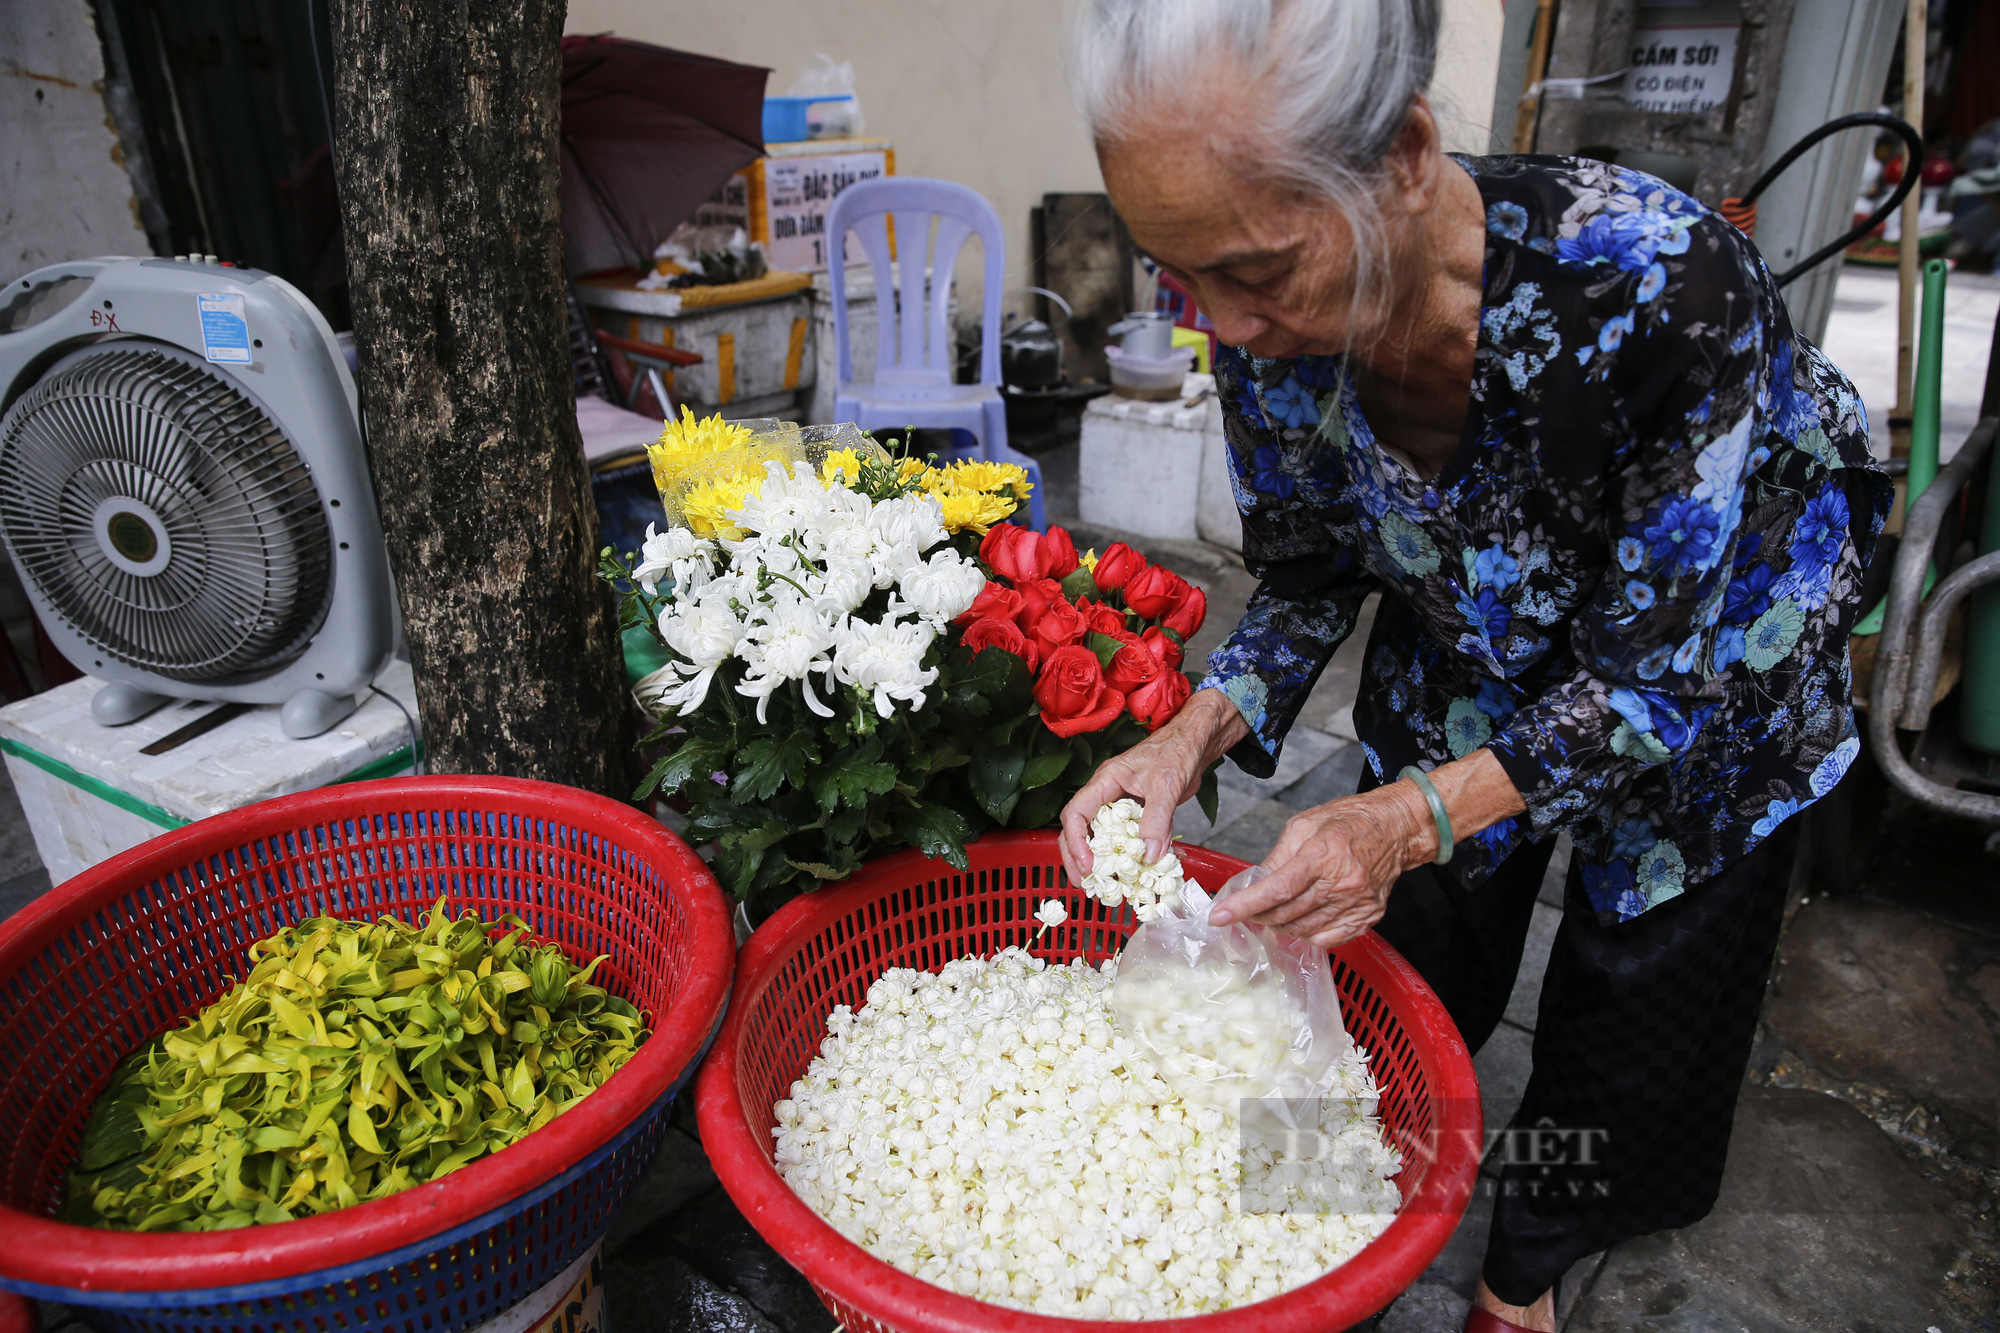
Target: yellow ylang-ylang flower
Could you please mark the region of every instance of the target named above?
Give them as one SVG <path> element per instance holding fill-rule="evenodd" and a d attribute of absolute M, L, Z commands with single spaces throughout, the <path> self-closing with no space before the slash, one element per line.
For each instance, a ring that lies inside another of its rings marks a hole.
<path fill-rule="evenodd" d="M 213 1230 L 284 1221 L 355 1205 L 427 1183 L 518 1141 L 572 1107 L 624 1065 L 645 1035 L 644 1019 L 631 1004 L 590 982 L 601 957 L 580 970 L 555 945 L 535 943 L 518 917 L 490 924 L 471 912 L 452 919 L 441 898 L 419 927 L 386 916 L 372 923 L 313 917 L 249 946 L 250 972 L 219 999 L 123 1061 L 86 1121 L 62 1216 L 72 1223 L 141 1231 Z"/>

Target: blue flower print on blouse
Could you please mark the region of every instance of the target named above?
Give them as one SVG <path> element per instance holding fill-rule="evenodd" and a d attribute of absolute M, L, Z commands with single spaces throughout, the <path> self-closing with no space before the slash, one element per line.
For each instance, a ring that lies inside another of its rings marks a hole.
<path fill-rule="evenodd" d="M 1653 264 L 1657 256 L 1685 254 L 1689 244 L 1688 233 L 1695 219 L 1691 217 L 1671 217 L 1649 211 L 1622 213 L 1599 213 L 1589 219 L 1575 236 L 1558 241 L 1555 254 L 1565 263 L 1584 266 L 1609 265 L 1630 272 L 1645 273 Z"/>
<path fill-rule="evenodd" d="M 1589 864 L 1584 867 L 1583 880 L 1586 893 L 1594 909 L 1601 914 L 1609 914 L 1615 919 L 1623 919 L 1644 910 L 1644 899 L 1634 892 L 1634 884 L 1630 863 L 1624 860 L 1614 860 L 1604 863 Z"/>
<path fill-rule="evenodd" d="M 1520 571 L 1518 562 L 1500 546 L 1493 545 L 1478 553 L 1473 559 L 1473 575 L 1476 583 L 1484 587 L 1503 590 L 1518 582 Z"/>
<path fill-rule="evenodd" d="M 1382 591 L 1353 721 L 1376 777 L 1489 751 L 1517 789 L 1527 812 L 1463 841 L 1450 870 L 1473 893 L 1522 841 L 1569 833 L 1592 907 L 1606 921 L 1629 919 L 1700 885 L 1841 779 L 1855 741 L 1846 650 L 1864 569 L 1891 495 L 1871 456 L 1860 397 L 1818 350 L 1799 337 L 1755 247 L 1696 201 L 1645 175 L 1605 164 L 1546 158 L 1456 159 L 1482 191 L 1486 247 L 1470 402 L 1460 445 L 1435 476 L 1421 479 L 1379 444 L 1341 357 L 1258 358 L 1223 346 L 1214 361 L 1244 534 L 1243 559 L 1260 582 L 1236 634 L 1211 657 L 1203 688 L 1223 689 L 1255 732 L 1231 754 L 1252 775 L 1273 772 L 1288 728 L 1371 592 Z"/>
<path fill-rule="evenodd" d="M 1493 204 L 1488 208 L 1486 225 L 1489 233 L 1502 239 L 1517 242 L 1524 238 L 1529 219 L 1526 209 L 1512 202 L 1502 201 Z"/>
<path fill-rule="evenodd" d="M 1295 377 L 1290 377 L 1265 390 L 1265 409 L 1271 418 L 1285 426 L 1293 428 L 1319 424 L 1319 411 L 1310 391 Z"/>
<path fill-rule="evenodd" d="M 1645 854 L 1658 840 L 1651 823 L 1643 818 L 1631 818 L 1618 825 L 1612 834 L 1611 851 L 1613 856 L 1625 860 L 1635 860 Z"/>
<path fill-rule="evenodd" d="M 1753 565 L 1728 584 L 1723 601 L 1722 616 L 1725 622 L 1741 625 L 1753 621 L 1768 609 L 1773 599 L 1771 589 L 1777 577 L 1771 567 L 1762 563 Z"/>
<path fill-rule="evenodd" d="M 1517 705 L 1512 687 L 1502 680 L 1489 677 L 1482 680 L 1474 704 L 1480 711 L 1496 721 L 1508 718 L 1516 711 Z"/>
<path fill-rule="evenodd" d="M 1250 462 L 1249 484 L 1255 490 L 1282 500 L 1290 499 L 1294 490 L 1294 478 L 1284 467 L 1280 450 L 1274 445 L 1263 445 L 1252 451 Z"/>
<path fill-rule="evenodd" d="M 1830 568 L 1837 559 L 1848 531 L 1849 513 L 1845 496 L 1837 491 L 1828 491 L 1811 498 L 1794 526 L 1790 552 L 1795 567 Z"/>
<path fill-rule="evenodd" d="M 1474 634 L 1492 643 L 1504 637 L 1512 623 L 1512 610 L 1492 588 L 1484 588 L 1474 595 L 1461 594 L 1456 607 Z"/>
<path fill-rule="evenodd" d="M 1650 545 L 1650 557 L 1675 573 L 1703 567 L 1712 562 L 1711 554 L 1719 533 L 1719 517 L 1705 504 L 1690 497 L 1670 496 L 1661 503 L 1652 521 L 1644 528 L 1643 536 Z"/>

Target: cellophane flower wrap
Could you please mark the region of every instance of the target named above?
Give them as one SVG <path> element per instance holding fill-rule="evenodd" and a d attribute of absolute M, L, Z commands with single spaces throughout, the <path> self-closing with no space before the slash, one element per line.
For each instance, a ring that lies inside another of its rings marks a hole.
<path fill-rule="evenodd" d="M 973 459 L 943 466 L 894 456 L 854 426 L 754 429 L 685 413 L 649 452 L 669 523 L 652 528 L 635 564 L 605 551 L 601 573 L 623 594 L 623 627 L 643 626 L 664 648 L 667 664 L 639 682 L 634 693 L 659 724 L 643 745 L 666 748 L 635 795 L 676 794 L 689 805 L 689 840 L 715 844 L 713 864 L 725 886 L 760 909 L 849 874 L 864 860 L 912 845 L 964 869 L 964 843 L 990 827 L 1046 827 L 1099 762 L 1163 723 L 1188 697 L 1179 644 L 1201 622 L 1202 594 L 1126 552 L 1113 562 L 1123 572 L 1150 570 L 1145 614 L 1097 583 L 1060 528 L 1041 535 L 1005 522 L 1029 493 L 1022 469 Z"/>

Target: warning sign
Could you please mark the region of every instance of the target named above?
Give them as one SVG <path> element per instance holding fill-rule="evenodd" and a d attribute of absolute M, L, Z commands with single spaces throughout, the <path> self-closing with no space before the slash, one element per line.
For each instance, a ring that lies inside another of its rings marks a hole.
<path fill-rule="evenodd" d="M 1625 102 L 1640 110 L 1700 115 L 1723 103 L 1729 95 L 1734 74 L 1739 28 L 1735 25 L 1678 25 L 1662 23 L 1635 28 L 1630 69 L 1625 82 Z"/>

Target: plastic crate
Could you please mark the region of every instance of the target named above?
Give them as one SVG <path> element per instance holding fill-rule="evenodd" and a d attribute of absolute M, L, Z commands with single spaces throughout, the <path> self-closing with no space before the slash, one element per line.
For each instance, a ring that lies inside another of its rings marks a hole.
<path fill-rule="evenodd" d="M 427 777 L 352 784 L 281 798 L 201 821 L 140 846 L 59 886 L 0 926 L 0 1038 L 13 1055 L 0 1074 L 0 1288 L 78 1306 L 97 1327 L 161 1333 L 449 1333 L 492 1318 L 562 1273 L 597 1241 L 655 1154 L 668 1105 L 715 1032 L 727 995 L 735 946 L 723 894 L 707 867 L 679 838 L 624 804 L 564 786 L 499 778 Z M 607 953 L 594 979 L 643 1010 L 653 1032 L 628 1063 L 585 1100 L 518 1144 L 414 1190 L 312 1218 L 216 1233 L 143 1234 L 76 1227 L 53 1220 L 88 1110 L 122 1057 L 215 999 L 244 969 L 247 945 L 309 916 L 420 918 L 440 896 L 491 919 L 512 911 L 579 962 Z"/>
<path fill-rule="evenodd" d="M 1419 1277 L 1446 1244 L 1466 1208 L 1484 1145 L 1477 1081 L 1463 1041 L 1435 994 L 1392 948 L 1371 932 L 1333 952 L 1333 972 L 1350 1034 L 1370 1054 L 1385 1134 L 1403 1155 L 1400 1214 L 1384 1233 L 1341 1268 L 1279 1297 L 1211 1314 L 1145 1322 L 1057 1318 L 993 1305 L 934 1286 L 869 1255 L 813 1212 L 780 1178 L 773 1161 L 773 1105 L 803 1073 L 825 1037 L 825 1016 L 839 1003 L 861 1008 L 868 985 L 891 966 L 935 971 L 953 958 L 1019 945 L 1056 962 L 1080 955 L 1099 963 L 1138 927 L 1128 907 L 1111 912 L 1066 882 L 1053 830 L 991 835 L 968 847 L 971 868 L 963 873 L 911 851 L 884 858 L 842 885 L 795 899 L 758 930 L 741 954 L 729 1013 L 696 1085 L 701 1136 L 719 1180 L 742 1212 L 783 1257 L 805 1275 L 849 1333 L 960 1333 L 1003 1329 L 1016 1333 L 1126 1333 L 1165 1328 L 1182 1333 L 1315 1333 L 1348 1328 L 1385 1306 Z M 1199 847 L 1177 849 L 1190 876 L 1217 888 L 1247 863 Z M 1065 903 L 1070 920 L 1036 940 L 1035 906 L 1051 897 Z"/>

